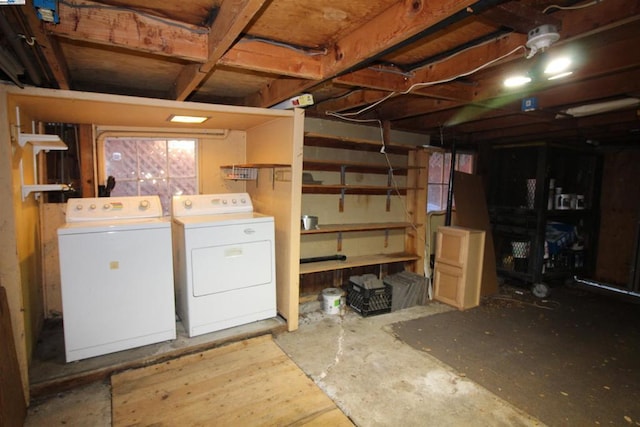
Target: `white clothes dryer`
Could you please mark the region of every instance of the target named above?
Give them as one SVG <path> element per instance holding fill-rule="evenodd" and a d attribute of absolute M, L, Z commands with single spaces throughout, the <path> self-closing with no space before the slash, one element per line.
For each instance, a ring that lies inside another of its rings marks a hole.
<path fill-rule="evenodd" d="M 176 293 L 176 309 L 189 337 L 200 335 L 276 316 L 275 230 L 273 217 L 254 212 L 251 200 L 247 193 L 230 193 L 202 195 L 174 196 L 172 200 L 172 223 Z"/>
<path fill-rule="evenodd" d="M 172 259 L 171 228 L 169 219 L 162 216 L 162 209 L 158 195 L 140 197 L 84 198 L 69 199 L 66 208 L 66 224 L 57 230 L 59 246 L 65 351 L 67 362 L 92 357 L 176 338 L 176 327 Z"/>

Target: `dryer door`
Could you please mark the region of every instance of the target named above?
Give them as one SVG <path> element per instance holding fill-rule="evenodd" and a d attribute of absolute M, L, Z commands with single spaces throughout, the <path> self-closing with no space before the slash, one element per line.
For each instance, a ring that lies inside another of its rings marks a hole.
<path fill-rule="evenodd" d="M 273 263 L 272 241 L 268 240 L 205 247 L 192 250 L 193 296 L 197 297 L 271 283 L 273 275 L 272 267 Z"/>

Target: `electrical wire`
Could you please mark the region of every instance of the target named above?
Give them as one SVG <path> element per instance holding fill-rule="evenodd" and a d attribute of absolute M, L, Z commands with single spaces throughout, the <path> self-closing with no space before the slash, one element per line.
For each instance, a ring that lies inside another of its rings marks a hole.
<path fill-rule="evenodd" d="M 357 116 L 379 105 L 392 97 L 399 95 L 406 95 L 413 91 L 414 89 L 436 85 L 453 81 L 459 78 L 468 76 L 477 72 L 511 55 L 522 49 L 526 53 L 527 49 L 524 45 L 520 45 L 509 52 L 499 57 L 485 63 L 469 71 L 447 78 L 435 81 L 418 83 L 411 85 L 407 90 L 400 92 L 392 92 L 375 102 L 366 107 L 355 112 L 341 114 L 327 111 L 326 114 L 335 117 L 344 119 L 348 116 Z"/>
<path fill-rule="evenodd" d="M 515 53 L 521 49 L 526 53 L 527 49 L 523 44 L 505 54 L 485 63 L 471 70 L 452 77 L 436 81 L 417 83 L 410 86 L 407 90 L 400 92 L 393 92 L 366 107 L 355 112 L 341 114 L 333 111 L 328 111 L 324 114 L 343 120 L 358 123 L 369 123 L 373 122 L 377 123 L 381 133 L 381 145 L 380 153 L 384 155 L 386 161 L 390 171 L 391 181 L 398 199 L 402 200 L 402 196 L 389 158 L 386 152 L 386 148 L 382 123 L 380 119 L 357 119 L 351 117 L 359 115 L 373 108 L 394 96 L 399 95 L 407 94 L 411 92 L 416 88 L 431 86 L 450 82 L 459 78 L 468 76 L 477 72 Z M 419 234 L 417 225 L 412 221 L 411 226 L 415 231 L 418 238 L 427 243 L 426 236 Z M 405 203 L 401 203 L 404 209 L 407 218 L 412 218 Z M 440 62 L 451 58 L 462 52 L 456 52 L 450 56 L 441 60 Z M 441 144 L 443 137 L 441 133 Z"/>
<path fill-rule="evenodd" d="M 82 4 L 71 3 L 65 0 L 60 0 L 60 3 L 75 9 L 92 9 L 111 10 L 133 12 L 137 14 L 167 25 L 183 29 L 195 34 L 209 34 L 209 28 L 195 28 L 191 26 L 185 25 L 150 14 L 142 11 L 127 7 L 106 5 Z"/>
<path fill-rule="evenodd" d="M 252 36 L 247 35 L 238 42 L 242 43 L 243 42 L 256 41 L 276 46 L 282 47 L 302 53 L 308 56 L 320 56 L 327 55 L 329 49 L 325 48 L 320 50 L 314 50 L 297 46 L 291 45 L 286 43 L 264 38 Z"/>
<path fill-rule="evenodd" d="M 409 72 L 387 68 L 379 67 L 375 67 L 371 66 L 373 67 L 368 67 L 368 69 L 377 72 L 393 74 L 400 75 L 404 77 L 411 78 L 415 76 L 415 73 L 411 71 Z"/>
<path fill-rule="evenodd" d="M 593 0 L 591 2 L 576 6 L 569 6 L 551 5 L 545 8 L 542 13 L 545 14 L 550 10 L 552 9 L 567 10 L 575 10 L 593 6 L 600 3 L 605 0 Z"/>

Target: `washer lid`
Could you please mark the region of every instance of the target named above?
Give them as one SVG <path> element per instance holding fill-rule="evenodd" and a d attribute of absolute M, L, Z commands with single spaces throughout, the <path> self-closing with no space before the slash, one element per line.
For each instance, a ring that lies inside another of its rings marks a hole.
<path fill-rule="evenodd" d="M 64 224 L 56 230 L 59 235 L 87 234 L 91 233 L 120 232 L 151 229 L 170 229 L 170 220 L 167 218 L 141 218 L 143 219 L 125 220 L 99 221 L 73 222 Z"/>

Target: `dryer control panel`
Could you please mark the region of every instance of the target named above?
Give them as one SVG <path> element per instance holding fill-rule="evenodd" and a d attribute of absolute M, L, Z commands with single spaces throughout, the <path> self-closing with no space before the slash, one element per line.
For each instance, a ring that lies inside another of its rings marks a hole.
<path fill-rule="evenodd" d="M 178 216 L 212 215 L 235 213 L 253 212 L 253 207 L 249 193 L 222 193 L 220 194 L 188 195 L 180 196 L 174 196 L 172 200 L 172 216 Z"/>

